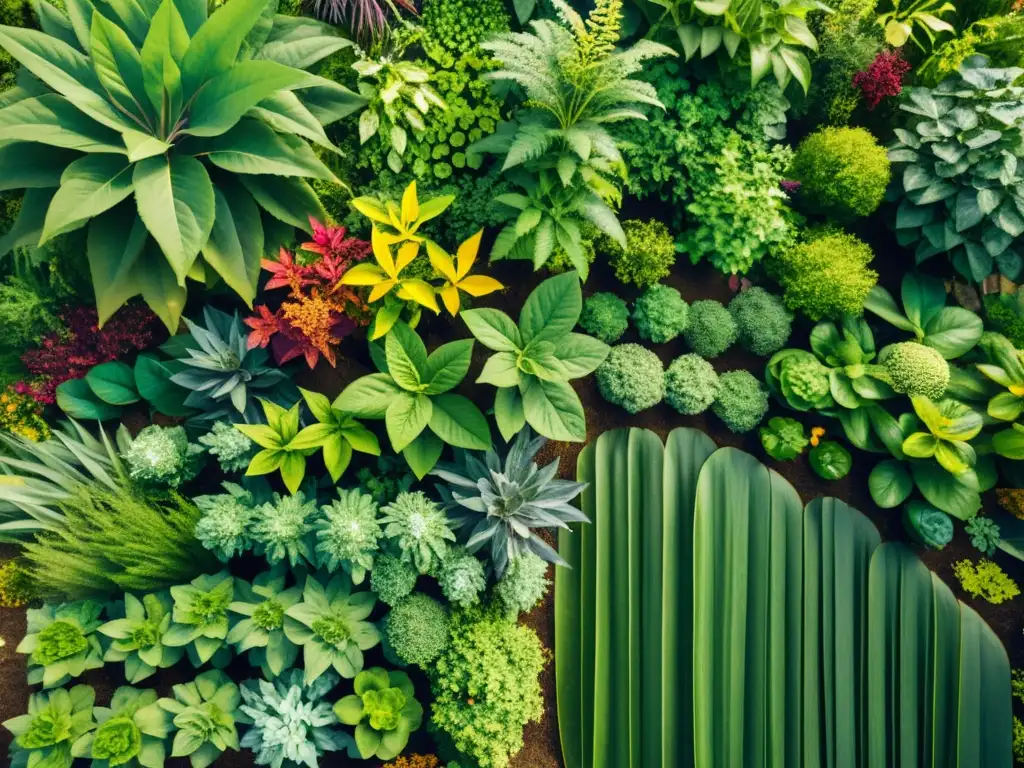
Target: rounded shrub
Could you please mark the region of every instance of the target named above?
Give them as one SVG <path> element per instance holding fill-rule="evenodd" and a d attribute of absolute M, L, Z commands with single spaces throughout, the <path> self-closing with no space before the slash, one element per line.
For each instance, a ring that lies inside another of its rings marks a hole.
<path fill-rule="evenodd" d="M 624 334 L 628 327 L 629 311 L 625 301 L 613 293 L 607 292 L 600 292 L 592 295 L 585 300 L 578 324 L 589 334 L 608 344 L 614 343 Z"/>
<path fill-rule="evenodd" d="M 606 235 L 600 238 L 599 249 L 608 255 L 616 276 L 621 282 L 634 284 L 642 288 L 656 283 L 668 275 L 676 259 L 676 251 L 674 241 L 666 225 L 658 220 L 625 220 L 621 225 L 626 235 L 627 244 L 625 249 Z"/>
<path fill-rule="evenodd" d="M 665 375 L 665 401 L 682 415 L 693 415 L 704 412 L 717 398 L 719 387 L 719 378 L 712 365 L 697 354 L 687 354 L 679 357 L 670 364 Z"/>
<path fill-rule="evenodd" d="M 733 298 L 728 307 L 737 327 L 740 344 L 749 351 L 760 356 L 767 356 L 781 349 L 789 339 L 792 328 L 793 315 L 786 307 L 781 297 L 770 293 L 761 287 L 752 287 Z"/>
<path fill-rule="evenodd" d="M 738 338 L 738 330 L 736 322 L 724 305 L 717 301 L 708 299 L 696 301 L 690 306 L 688 323 L 685 332 L 685 339 L 694 352 L 705 358 L 714 358 L 726 351 Z"/>
<path fill-rule="evenodd" d="M 551 582 L 546 577 L 548 563 L 534 553 L 527 551 L 510 560 L 509 565 L 502 577 L 495 586 L 495 594 L 503 605 L 505 614 L 510 619 L 515 620 L 520 613 L 531 611 L 542 600 Z"/>
<path fill-rule="evenodd" d="M 748 432 L 756 427 L 767 413 L 769 400 L 768 393 L 757 378 L 744 369 L 724 373 L 719 376 L 719 388 L 718 395 L 712 407 L 713 412 L 722 420 L 731 431 L 738 433 Z"/>
<path fill-rule="evenodd" d="M 687 328 L 689 308 L 677 289 L 665 285 L 657 284 L 648 288 L 637 300 L 631 315 L 640 337 L 655 343 L 667 343 L 675 338 Z"/>
<path fill-rule="evenodd" d="M 663 399 L 665 391 L 665 380 L 663 364 L 655 353 L 637 344 L 624 344 L 613 347 L 607 359 L 596 371 L 596 375 L 599 391 L 606 400 L 634 414 L 658 404 Z"/>
<path fill-rule="evenodd" d="M 810 232 L 804 240 L 772 260 L 768 269 L 784 289 L 783 300 L 789 309 L 801 312 L 815 322 L 827 318 L 838 319 L 844 312 L 860 316 L 867 295 L 878 279 L 878 273 L 867 268 L 874 255 L 868 245 L 854 236 L 833 228 L 821 228 Z"/>
<path fill-rule="evenodd" d="M 880 205 L 891 177 L 890 164 L 886 149 L 879 145 L 872 134 L 863 128 L 826 127 L 808 136 L 799 146 L 794 157 L 791 175 L 801 183 L 800 198 L 809 210 L 837 219 L 846 220 L 869 215 Z"/>
<path fill-rule="evenodd" d="M 448 611 L 437 601 L 422 593 L 415 593 L 402 600 L 387 617 L 386 629 L 389 646 L 404 663 L 425 667 L 435 660 L 444 650 L 448 642 L 449 622 Z"/>
<path fill-rule="evenodd" d="M 372 567 L 370 585 L 372 590 L 380 600 L 389 605 L 394 606 L 412 593 L 419 575 L 413 566 L 405 562 L 399 557 L 385 554 L 376 558 Z"/>
<path fill-rule="evenodd" d="M 893 344 L 886 348 L 881 360 L 889 377 L 889 382 L 894 391 L 911 396 L 925 396 L 932 400 L 939 400 L 944 394 L 950 379 L 949 365 L 939 352 L 932 348 L 916 342 L 910 341 Z"/>

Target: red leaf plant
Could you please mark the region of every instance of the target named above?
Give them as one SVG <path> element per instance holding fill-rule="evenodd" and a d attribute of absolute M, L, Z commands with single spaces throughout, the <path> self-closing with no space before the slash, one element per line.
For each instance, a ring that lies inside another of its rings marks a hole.
<path fill-rule="evenodd" d="M 368 257 L 371 251 L 369 242 L 347 237 L 345 227 L 326 226 L 310 217 L 314 240 L 299 245 L 300 250 L 318 255 L 316 260 L 303 265 L 288 249 L 281 248 L 278 261 L 264 259 L 261 266 L 271 274 L 264 290 L 287 288 L 289 295 L 274 312 L 265 305 L 255 305 L 257 315 L 244 320 L 251 330 L 247 341 L 249 349 L 269 346 L 279 366 L 302 355 L 310 368 L 314 368 L 322 355 L 333 367 L 336 363 L 335 349 L 344 337 L 369 321 L 367 305 L 350 287 L 340 285 L 341 276 L 355 263 Z"/>
<path fill-rule="evenodd" d="M 868 105 L 869 111 L 875 109 L 885 98 L 897 96 L 902 92 L 903 78 L 911 69 L 910 63 L 903 59 L 899 51 L 882 51 L 876 57 L 866 71 L 856 73 L 853 77 L 852 84 L 861 90 L 862 94 Z"/>

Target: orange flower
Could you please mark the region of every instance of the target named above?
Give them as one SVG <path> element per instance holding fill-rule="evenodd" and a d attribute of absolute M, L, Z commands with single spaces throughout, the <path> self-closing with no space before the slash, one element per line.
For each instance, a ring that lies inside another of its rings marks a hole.
<path fill-rule="evenodd" d="M 810 439 L 810 444 L 815 447 L 819 445 L 820 438 L 825 435 L 826 431 L 823 427 L 812 427 Z"/>
<path fill-rule="evenodd" d="M 322 297 L 315 289 L 309 296 L 302 296 L 296 301 L 282 304 L 282 312 L 292 327 L 301 332 L 306 338 L 311 346 L 324 355 L 331 365 L 335 366 L 335 355 L 333 347 L 340 342 L 331 333 L 333 305 Z M 316 364 L 315 355 L 311 361 L 311 353 L 307 350 L 306 357 L 311 368 Z"/>

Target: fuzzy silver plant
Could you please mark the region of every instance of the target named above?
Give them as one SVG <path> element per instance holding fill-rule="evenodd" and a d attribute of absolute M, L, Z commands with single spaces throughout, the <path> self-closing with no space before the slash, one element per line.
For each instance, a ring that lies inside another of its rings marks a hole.
<path fill-rule="evenodd" d="M 558 479 L 558 458 L 541 469 L 533 459 L 548 440 L 543 437 L 534 437 L 527 427 L 516 436 L 503 461 L 493 449 L 485 453 L 457 451 L 455 463 L 439 463 L 431 473 L 445 482 L 436 486 L 449 513 L 450 527 L 458 532 L 469 552 L 477 552 L 489 543 L 491 563 L 497 578 L 501 578 L 512 559 L 524 552 L 532 552 L 546 561 L 561 565 L 568 565 L 534 530 L 546 528 L 568 528 L 571 522 L 591 522 L 584 514 L 570 503 L 588 484 Z"/>

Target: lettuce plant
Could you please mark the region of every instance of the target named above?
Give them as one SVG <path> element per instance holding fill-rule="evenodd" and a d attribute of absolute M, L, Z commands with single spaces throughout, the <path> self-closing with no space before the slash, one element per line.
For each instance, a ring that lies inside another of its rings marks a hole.
<path fill-rule="evenodd" d="M 300 576 L 295 587 L 285 588 L 288 571 L 286 564 L 280 563 L 272 569 L 257 576 L 251 585 L 243 580 L 236 580 L 236 598 L 227 606 L 231 613 L 244 617 L 235 621 L 228 634 L 227 640 L 239 654 L 248 650 L 250 663 L 262 669 L 265 675 L 271 678 L 280 676 L 285 670 L 293 666 L 298 654 L 298 648 L 284 633 L 285 612 L 302 598 L 305 577 Z"/>
<path fill-rule="evenodd" d="M 159 698 L 158 703 L 159 707 L 173 716 L 173 725 L 178 729 L 173 740 L 171 757 L 188 757 L 192 768 L 205 768 L 214 763 L 226 749 L 239 750 L 239 740 L 235 723 L 241 698 L 238 686 L 219 670 L 211 670 L 197 676 L 194 681 L 173 686 L 174 698 Z"/>
<path fill-rule="evenodd" d="M 380 667 L 373 667 L 359 673 L 354 680 L 354 693 L 341 698 L 333 707 L 334 713 L 343 724 L 355 727 L 354 738 L 347 749 L 349 757 L 355 759 L 368 759 L 391 760 L 400 754 L 407 745 L 410 733 L 419 729 L 423 719 L 423 707 L 416 699 L 413 685 L 408 675 L 401 671 L 388 671 Z"/>
<path fill-rule="evenodd" d="M 171 715 L 158 706 L 156 690 L 141 690 L 126 685 L 115 690 L 109 707 L 95 707 L 94 711 L 98 725 L 95 731 L 82 735 L 73 748 L 75 753 L 89 755 L 93 760 L 93 766 L 124 766 L 128 768 L 163 768 L 166 757 L 166 739 L 174 729 Z"/>
<path fill-rule="evenodd" d="M 354 678 L 363 667 L 363 652 L 380 643 L 380 633 L 373 623 L 366 621 L 376 604 L 376 596 L 370 591 L 352 592 L 352 581 L 344 574 L 337 574 L 324 586 L 314 576 L 306 577 L 302 601 L 291 606 L 285 613 L 285 633 L 289 640 L 302 647 L 306 684 L 311 684 L 331 668 L 346 678 Z"/>
<path fill-rule="evenodd" d="M 380 456 L 380 447 L 376 436 L 348 414 L 334 408 L 324 395 L 300 388 L 304 401 L 318 422 L 300 430 L 290 444 L 292 448 L 298 450 L 314 448 L 322 449 L 325 467 L 336 484 L 349 465 L 354 450 L 374 456 Z"/>
<path fill-rule="evenodd" d="M 774 459 L 781 461 L 794 459 L 801 454 L 809 443 L 802 424 L 795 419 L 783 417 L 773 417 L 768 422 L 767 426 L 762 426 L 759 432 L 762 445 L 768 455 Z"/>
<path fill-rule="evenodd" d="M 496 353 L 488 359 L 477 382 L 498 386 L 494 408 L 496 422 L 503 437 L 508 441 L 528 423 L 539 433 L 551 439 L 581 442 L 586 438 L 585 417 L 582 405 L 569 381 L 589 374 L 605 361 L 610 348 L 599 340 L 572 331 L 582 311 L 582 293 L 576 272 L 568 272 L 543 281 L 524 302 L 517 325 L 506 313 L 491 308 L 468 310 L 461 314 L 471 333 L 486 347 Z M 461 445 L 457 447 L 481 450 L 476 446 Z"/>
<path fill-rule="evenodd" d="M 31 694 L 29 698 L 27 713 L 1 723 L 14 737 L 11 747 L 11 768 L 71 768 L 76 757 L 85 757 L 84 753 L 73 749 L 79 738 L 96 727 L 93 710 L 95 699 L 95 692 L 91 686 L 79 685 L 68 690 L 60 689 Z"/>
<path fill-rule="evenodd" d="M 28 681 L 30 685 L 41 683 L 46 689 L 57 687 L 91 669 L 100 669 L 103 665 L 101 645 L 96 633 L 102 623 L 99 618 L 103 609 L 103 604 L 90 599 L 55 606 L 45 603 L 41 609 L 28 609 L 26 635 L 16 648 L 17 653 L 28 654 Z"/>
<path fill-rule="evenodd" d="M 104 661 L 125 662 L 125 677 L 129 683 L 136 684 L 154 674 L 156 670 L 172 667 L 184 656 L 184 648 L 164 645 L 163 639 L 172 621 L 172 600 L 168 592 L 147 594 L 140 599 L 129 593 L 124 596 L 123 608 L 124 618 L 116 618 L 100 626 L 97 631 L 113 640 L 104 656 Z"/>
<path fill-rule="evenodd" d="M 226 570 L 215 574 L 203 575 L 196 578 L 190 584 L 172 587 L 170 591 L 174 601 L 172 617 L 173 622 L 163 638 L 164 644 L 173 647 L 186 647 L 190 659 L 195 667 L 201 666 L 225 649 L 225 642 L 229 628 L 228 608 L 234 597 L 234 579 Z M 220 653 L 214 662 L 227 661 L 230 653 Z"/>
<path fill-rule="evenodd" d="M 384 419 L 392 449 L 401 452 L 417 477 L 422 478 L 436 463 L 445 444 L 461 448 L 483 450 L 490 446 L 490 430 L 486 419 L 477 406 L 464 396 L 450 392 L 466 375 L 471 361 L 473 340 L 465 339 L 442 345 L 429 355 L 419 335 L 403 322 L 395 323 L 385 342 L 385 356 L 374 355 L 374 361 L 381 372 L 362 377 L 347 386 L 334 402 L 334 407 L 359 418 Z"/>
<path fill-rule="evenodd" d="M 5 169 L 33 175 L 13 236 L 0 245 L 4 253 L 14 245 L 42 243 L 88 224 L 88 256 L 101 324 L 129 298 L 139 293 L 173 333 L 186 300 L 186 277 L 211 284 L 218 278 L 249 303 L 255 297 L 260 255 L 281 227 L 264 229 L 261 211 L 293 227 L 306 228 L 308 213 L 324 217 L 319 201 L 303 178 L 339 181 L 308 145 L 309 140 L 335 151 L 322 127 L 355 111 L 365 100 L 339 85 L 302 70 L 352 42 L 316 20 L 275 16 L 275 0 L 247 0 L 226 4 L 208 16 L 205 4 L 166 0 L 99 13 L 71 12 L 72 21 L 46 2 L 40 30 L 0 27 L 0 44 L 34 76 L 34 88 L 16 88 L 3 107 L 4 139 L 47 144 L 55 149 L 42 160 L 31 150 L 12 153 Z"/>

